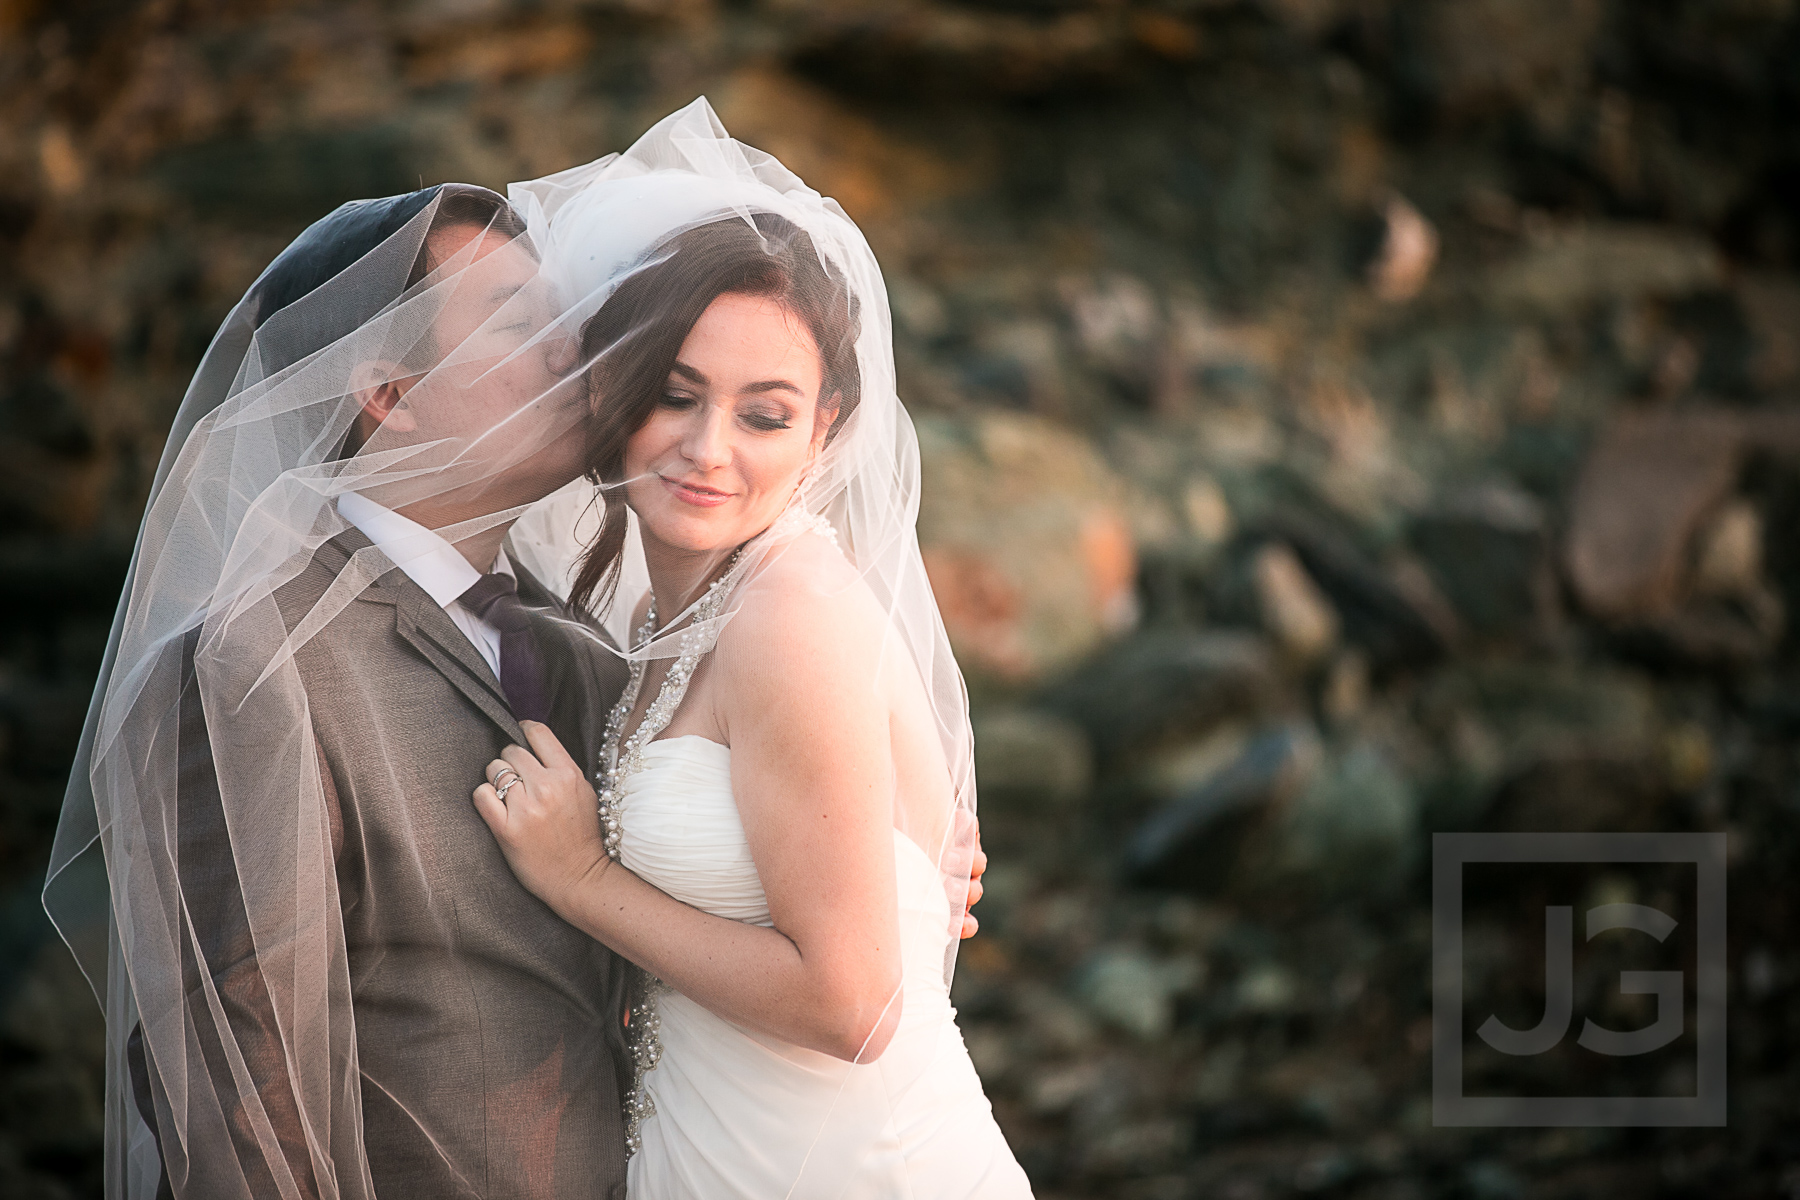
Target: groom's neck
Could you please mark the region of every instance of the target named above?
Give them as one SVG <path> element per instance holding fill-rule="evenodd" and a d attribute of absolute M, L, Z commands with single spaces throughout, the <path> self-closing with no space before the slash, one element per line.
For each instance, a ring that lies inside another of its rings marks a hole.
<path fill-rule="evenodd" d="M 492 571 L 500 550 L 513 521 L 509 521 L 456 543 L 455 548 L 477 571 L 485 574 Z"/>
<path fill-rule="evenodd" d="M 517 518 L 511 518 L 454 541 L 455 548 L 476 571 L 485 574 L 492 570 L 506 536 Z M 400 514 L 428 529 L 441 533 L 453 526 L 477 521 L 484 514 L 448 511 L 433 505 L 421 503 L 397 509 Z"/>

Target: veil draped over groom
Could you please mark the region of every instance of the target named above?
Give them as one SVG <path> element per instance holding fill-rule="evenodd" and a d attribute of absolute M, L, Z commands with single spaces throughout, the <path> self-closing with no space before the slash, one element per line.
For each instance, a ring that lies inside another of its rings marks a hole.
<path fill-rule="evenodd" d="M 59 826 L 44 899 L 108 1010 L 108 1197 L 623 1197 L 633 1050 L 625 1045 L 626 965 L 522 888 L 469 797 L 503 747 L 526 744 L 519 718 L 543 719 L 585 771 L 599 765 L 607 716 L 632 664 L 702 652 L 757 593 L 764 569 L 796 530 L 814 530 L 842 552 L 846 594 L 877 614 L 872 688 L 909 696 L 922 717 L 930 787 L 873 796 L 892 816 L 901 940 L 921 948 L 883 1010 L 902 1030 L 886 1054 L 781 1116 L 787 1144 L 768 1166 L 781 1179 L 843 1180 L 915 1105 L 928 1114 L 940 1044 L 962 1052 L 946 997 L 967 891 L 974 793 L 968 703 L 917 547 L 918 443 L 896 389 L 886 291 L 875 257 L 851 220 L 769 156 L 734 141 L 702 99 L 661 122 L 625 153 L 497 194 L 458 185 L 343 206 L 288 247 L 225 320 L 183 401 L 157 474 Z M 710 620 L 671 613 L 661 635 L 620 648 L 648 576 L 635 520 L 588 453 L 595 428 L 618 416 L 603 393 L 698 318 L 673 302 L 690 237 L 800 245 L 816 257 L 833 383 L 831 435 L 780 519 L 737 551 Z M 596 530 L 622 539 L 623 574 L 594 613 L 565 606 L 577 555 Z"/>
<path fill-rule="evenodd" d="M 524 606 L 556 603 L 499 542 L 523 508 L 577 477 L 587 399 L 533 229 L 494 192 L 447 184 L 402 197 L 348 204 L 307 231 L 266 270 L 224 322 L 182 402 L 155 482 L 64 807 L 44 899 L 108 1010 L 107 1191 L 110 1197 L 622 1196 L 622 964 L 520 889 L 468 801 L 469 781 L 504 744 L 524 741 L 517 716 L 547 720 L 576 752 L 591 753 L 624 671 L 591 635 L 556 643 L 557 622 L 514 619 Z M 499 579 L 512 608 L 477 605 L 474 584 Z M 536 660 L 527 696 L 515 677 Z"/>

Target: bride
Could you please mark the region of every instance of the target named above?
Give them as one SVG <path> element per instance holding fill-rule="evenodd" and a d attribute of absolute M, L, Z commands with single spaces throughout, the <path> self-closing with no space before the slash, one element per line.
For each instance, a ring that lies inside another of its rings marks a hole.
<path fill-rule="evenodd" d="M 632 680 L 611 716 L 600 763 L 577 763 L 544 725 L 524 723 L 530 747 L 508 746 L 473 798 L 518 879 L 562 918 L 641 967 L 646 981 L 630 1022 L 637 1072 L 628 1105 L 629 1195 L 646 1200 L 674 1197 L 1028 1197 L 1029 1186 L 996 1125 L 955 1023 L 947 987 L 968 879 L 955 865 L 974 813 L 967 698 L 927 584 L 914 533 L 919 475 L 913 428 L 896 395 L 885 293 L 872 253 L 849 218 L 767 156 L 729 139 L 703 99 L 663 121 L 626 154 L 513 190 L 512 202 L 548 222 L 547 260 L 576 306 L 591 397 L 586 466 L 600 522 L 582 546 L 566 503 L 513 532 L 524 560 L 560 564 L 571 598 L 624 630 Z"/>

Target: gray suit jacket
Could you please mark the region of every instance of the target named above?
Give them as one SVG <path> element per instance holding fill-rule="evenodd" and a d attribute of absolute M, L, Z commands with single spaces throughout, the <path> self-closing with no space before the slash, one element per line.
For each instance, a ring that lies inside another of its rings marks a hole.
<path fill-rule="evenodd" d="M 624 1197 L 622 1098 L 629 1070 L 621 1029 L 629 965 L 560 919 L 517 882 L 471 801 L 470 792 L 506 743 L 525 743 L 493 672 L 443 610 L 397 568 L 366 589 L 298 652 L 296 659 L 341 824 L 336 859 L 354 1013 L 367 1158 L 380 1200 L 473 1196 L 489 1200 Z M 189 639 L 181 730 L 181 871 L 204 959 L 188 965 L 211 976 L 295 1176 L 316 1187 L 232 863 L 224 844 L 211 744 L 193 680 Z M 535 627 L 552 697 L 551 726 L 578 762 L 597 762 L 605 718 L 626 677 L 621 661 L 557 618 L 568 615 L 537 581 L 520 572 L 520 598 L 546 611 Z M 276 595 L 290 626 L 317 601 L 364 537 L 352 529 L 321 548 L 307 568 Z M 140 1106 L 154 1127 L 159 1089 L 139 1050 L 132 1064 Z M 253 1144 L 236 1147 L 252 1163 L 252 1191 L 273 1196 L 273 1177 L 257 1177 Z M 233 1094 L 223 1053 L 213 1079 L 221 1095 Z"/>

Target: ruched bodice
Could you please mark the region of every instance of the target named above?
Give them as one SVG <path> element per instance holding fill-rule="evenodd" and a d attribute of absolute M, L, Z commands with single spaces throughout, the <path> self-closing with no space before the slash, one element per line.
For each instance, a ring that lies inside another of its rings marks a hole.
<path fill-rule="evenodd" d="M 1029 1186 L 997 1128 L 954 1021 L 943 970 L 954 916 L 934 865 L 913 842 L 896 832 L 895 859 L 902 931 L 903 993 L 900 1026 L 880 1060 L 856 1066 L 722 1020 L 677 992 L 658 998 L 663 1056 L 645 1084 L 657 1112 L 641 1126 L 643 1149 L 631 1160 L 629 1193 L 633 1200 L 751 1197 L 935 1198 L 1029 1198 Z M 641 768 L 623 782 L 621 863 L 673 897 L 715 915 L 766 926 L 773 923 L 732 793 L 729 748 L 691 735 L 646 745 Z"/>
<path fill-rule="evenodd" d="M 642 878 L 680 900 L 712 914 L 747 923 L 770 926 L 773 922 L 730 787 L 730 750 L 698 735 L 653 741 L 644 748 L 643 767 L 624 781 L 622 862 Z"/>

